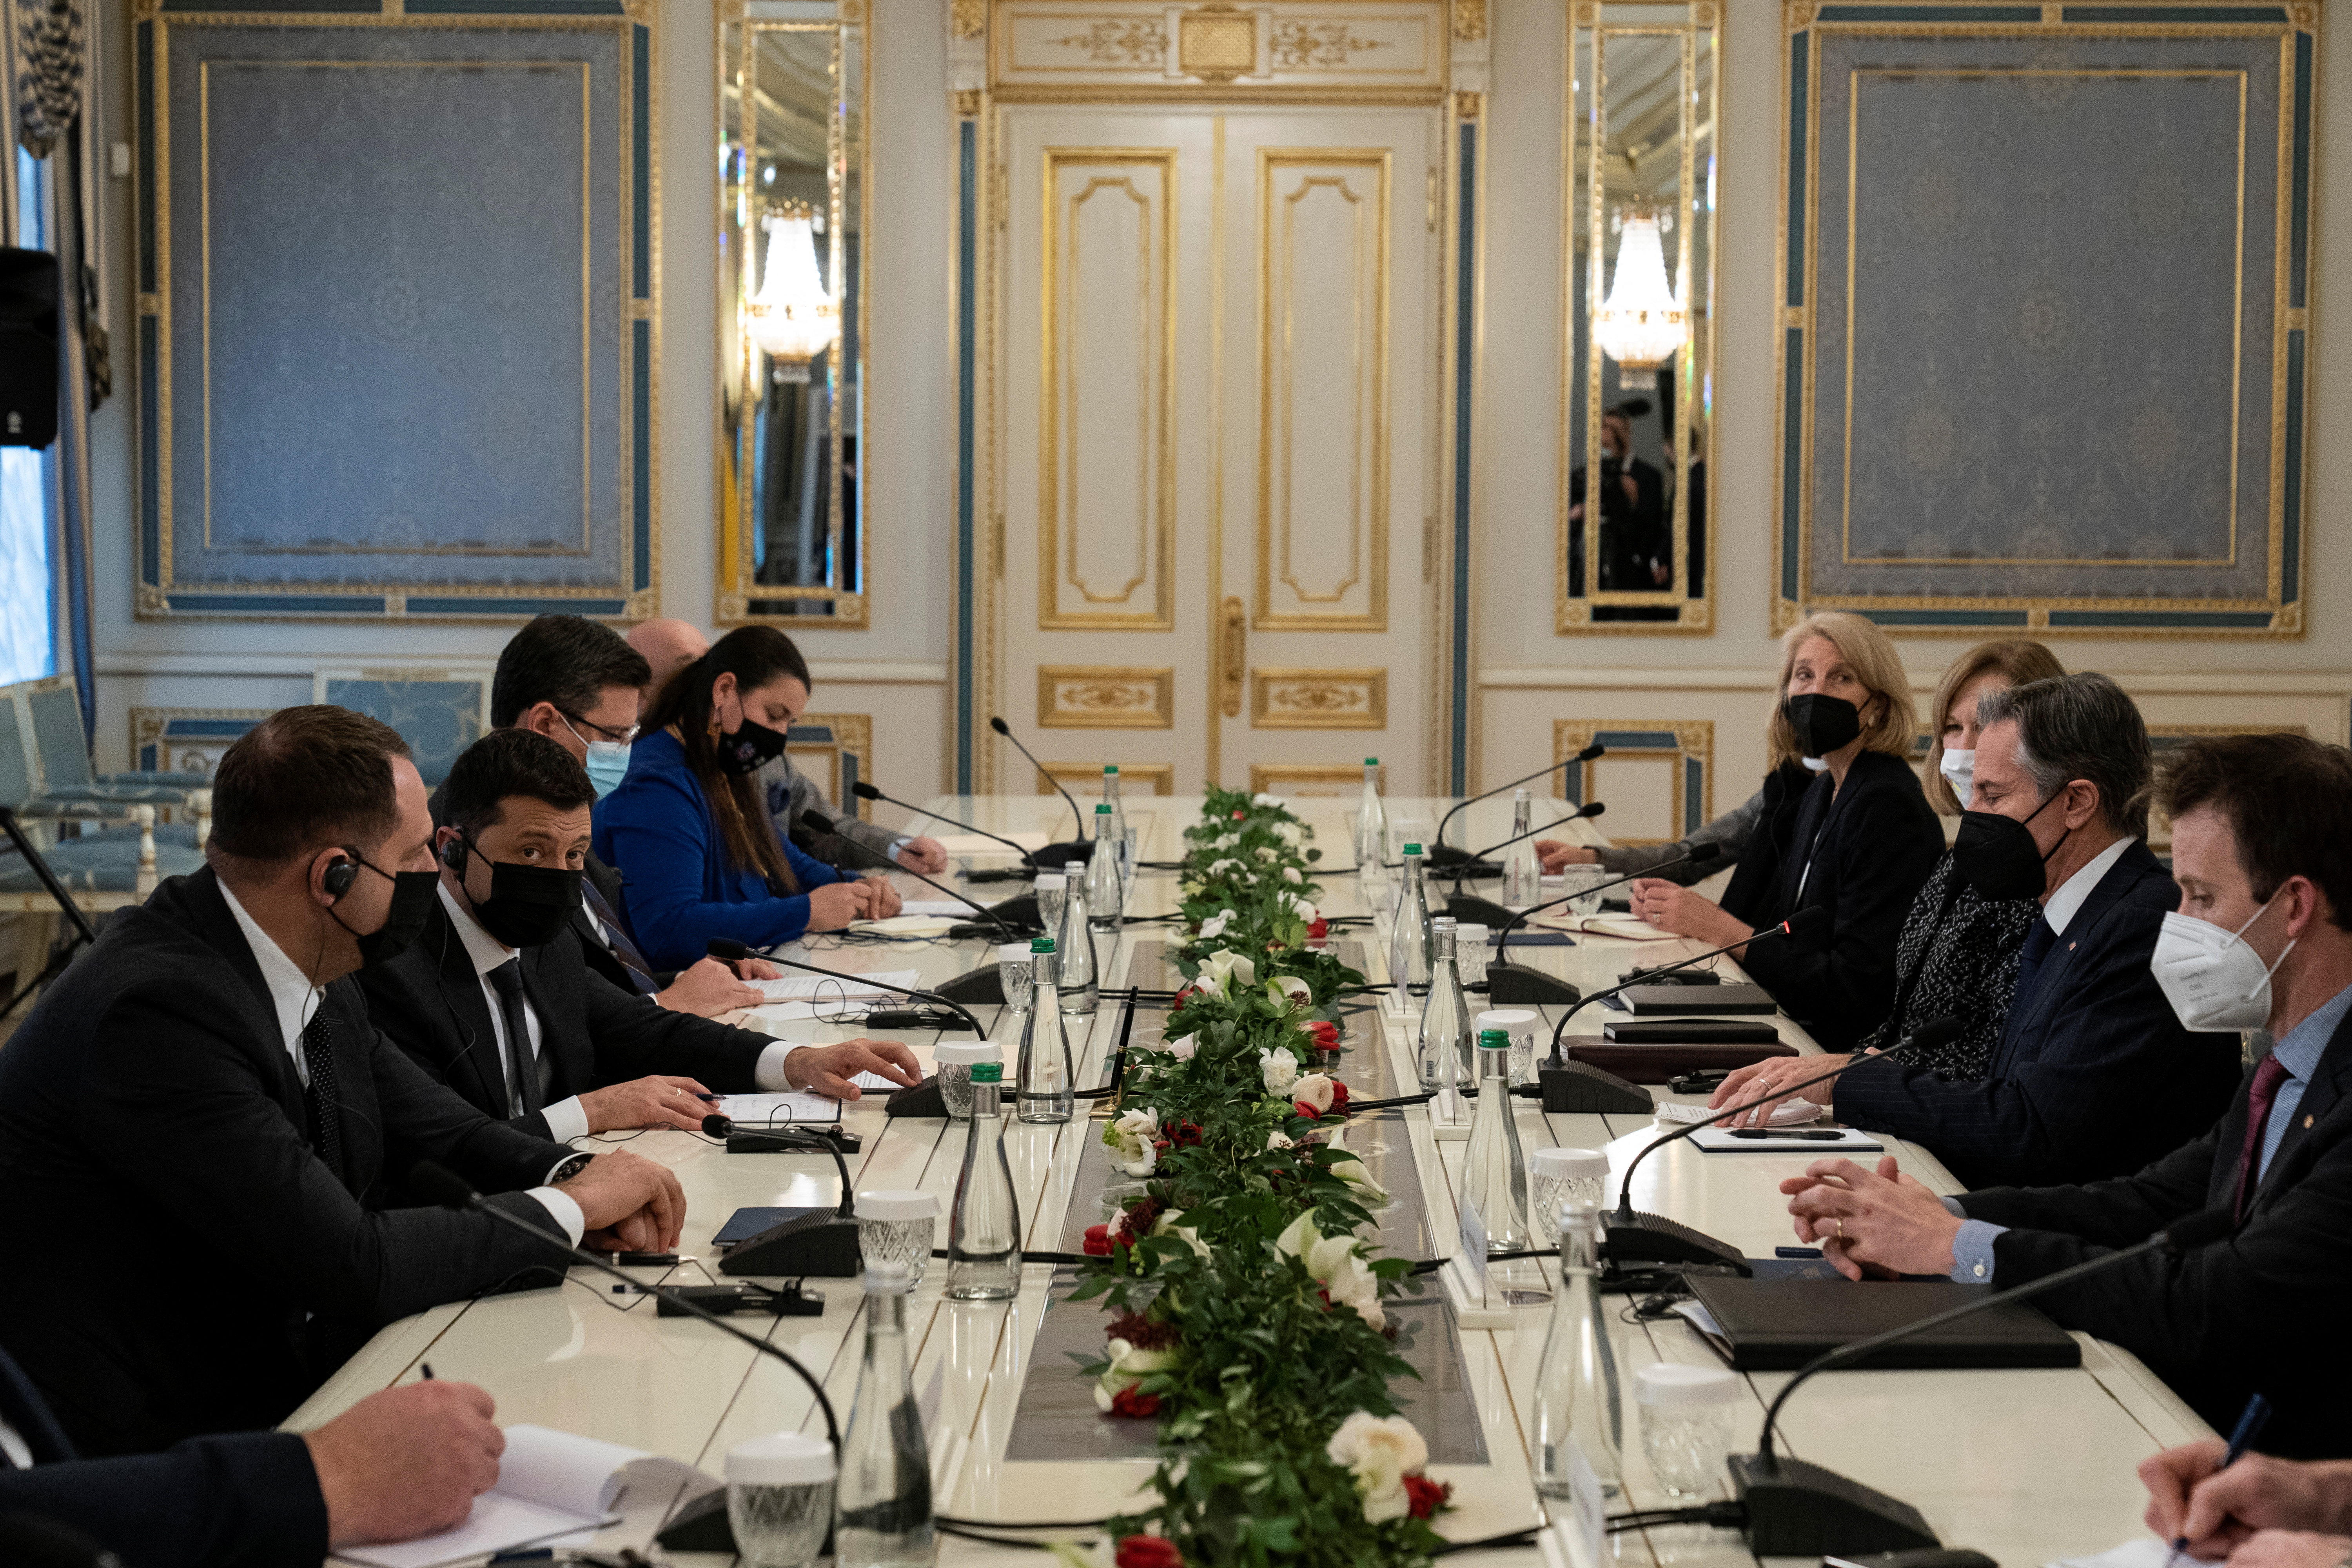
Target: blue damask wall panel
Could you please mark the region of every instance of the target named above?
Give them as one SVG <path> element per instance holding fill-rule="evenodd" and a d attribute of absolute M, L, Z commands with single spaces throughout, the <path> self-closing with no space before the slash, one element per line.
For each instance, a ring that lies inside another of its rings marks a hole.
<path fill-rule="evenodd" d="M 643 611 L 652 585 L 648 234 L 647 36 L 611 0 L 474 17 L 302 18 L 161 15 L 143 62 L 154 276 L 142 308 L 152 320 L 141 614 L 523 616 L 549 608 L 613 616 Z"/>
<path fill-rule="evenodd" d="M 2308 137 L 2309 82 L 2295 68 L 2316 7 L 2067 7 L 2063 23 L 2007 26 L 1995 7 L 1791 6 L 1788 244 L 1783 258 L 1782 573 L 1775 621 L 1822 608 L 1857 608 L 1892 627 L 2298 633 L 2301 623 L 2302 301 L 2294 296 L 2307 229 L 2307 184 L 2294 174 Z"/>

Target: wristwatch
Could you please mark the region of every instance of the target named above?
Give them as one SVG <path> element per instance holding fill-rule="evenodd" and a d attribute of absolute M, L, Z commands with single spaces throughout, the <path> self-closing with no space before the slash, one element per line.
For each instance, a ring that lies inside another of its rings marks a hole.
<path fill-rule="evenodd" d="M 556 1166 L 551 1173 L 546 1185 L 559 1185 L 580 1174 L 593 1161 L 593 1155 L 583 1152 L 574 1154 Z"/>

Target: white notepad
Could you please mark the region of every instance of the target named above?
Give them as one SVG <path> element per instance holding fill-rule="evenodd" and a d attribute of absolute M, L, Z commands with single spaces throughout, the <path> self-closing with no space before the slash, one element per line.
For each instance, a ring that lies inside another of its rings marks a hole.
<path fill-rule="evenodd" d="M 1773 1128 L 1797 1126 L 1818 1120 L 1827 1108 L 1801 1098 L 1793 1098 L 1782 1101 L 1773 1109 L 1767 1126 Z M 1662 1122 L 1695 1122 L 1719 1112 L 1706 1106 L 1664 1100 L 1655 1106 L 1655 1119 Z"/>
<path fill-rule="evenodd" d="M 781 978 L 751 982 L 772 1003 L 798 1000 L 828 1001 L 890 996 L 898 994 L 884 987 L 913 988 L 920 982 L 919 970 L 877 972 L 866 977 L 840 978 L 795 973 Z"/>
<path fill-rule="evenodd" d="M 676 1492 L 685 1480 L 702 1482 L 698 1491 L 716 1485 L 683 1463 L 610 1443 L 534 1426 L 520 1425 L 506 1428 L 506 1445 L 495 1489 L 475 1499 L 467 1521 L 448 1531 L 408 1542 L 342 1549 L 337 1555 L 375 1568 L 428 1568 L 501 1552 L 557 1542 L 582 1545 L 595 1531 L 618 1521 L 617 1508 L 628 1486 L 656 1486 Z"/>
<path fill-rule="evenodd" d="M 2044 1568 L 2163 1568 L 2172 1556 L 2168 1543 L 2149 1537 L 2129 1542 L 2099 1554 L 2063 1559 L 2046 1564 Z M 2194 1558 L 2183 1553 L 2175 1568 L 2219 1568 L 2219 1564 L 2207 1560 Z"/>

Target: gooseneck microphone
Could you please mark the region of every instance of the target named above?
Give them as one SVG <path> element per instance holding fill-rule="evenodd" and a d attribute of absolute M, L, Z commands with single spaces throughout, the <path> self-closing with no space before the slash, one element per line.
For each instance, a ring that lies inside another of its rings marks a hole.
<path fill-rule="evenodd" d="M 1546 776 L 1553 772 L 1592 761 L 1605 754 L 1607 747 L 1595 742 L 1571 757 L 1555 762 L 1536 772 L 1462 801 L 1445 814 L 1437 826 L 1428 858 L 1432 866 L 1449 867 L 1458 862 L 1475 858 L 1460 850 L 1449 848 L 1444 842 L 1447 823 L 1469 805 Z"/>
<path fill-rule="evenodd" d="M 1004 845 L 1019 855 L 1033 876 L 1040 869 L 1030 851 L 1010 838 L 958 820 L 946 817 L 887 795 L 868 783 L 861 781 L 852 785 L 853 793 L 859 799 L 890 804 L 941 823 L 962 828 L 966 831 Z"/>
<path fill-rule="evenodd" d="M 810 1208 L 737 1243 L 722 1258 L 719 1270 L 729 1275 L 855 1278 L 860 1259 L 852 1179 L 840 1146 L 830 1138 L 784 1130 L 746 1129 L 721 1113 L 705 1116 L 701 1129 L 707 1136 L 725 1139 L 729 1153 L 824 1152 L 832 1156 L 841 1181 L 841 1196 L 836 1209 Z"/>
<path fill-rule="evenodd" d="M 1621 1182 L 1617 1205 L 1608 1221 L 1608 1246 L 1611 1258 L 1618 1262 L 1729 1262 L 1745 1267 L 1745 1258 L 1739 1251 L 1665 1216 L 1635 1212 L 1630 1197 L 1633 1173 L 1643 1159 L 1666 1145 L 1752 1109 L 1752 1102 L 1728 1107 L 1702 1120 L 1680 1125 L 1640 1150 L 1627 1166 Z M 1957 1015 L 1946 1015 L 1923 1024 L 1906 1037 L 1873 1056 L 1859 1058 L 1839 1069 L 1790 1085 L 1778 1099 L 1840 1076 L 1870 1061 L 1889 1058 L 1912 1049 L 1940 1047 L 1961 1036 L 1966 1023 Z"/>
<path fill-rule="evenodd" d="M 1507 959 L 1507 943 L 1513 931 L 1540 911 L 1594 895 L 1625 882 L 1649 876 L 1664 867 L 1683 863 L 1706 864 L 1719 857 L 1721 847 L 1710 841 L 1694 845 L 1685 853 L 1656 865 L 1532 906 L 1511 916 L 1502 926 L 1494 960 L 1488 966 L 1489 1000 L 1496 1005 L 1571 1005 L 1580 1002 L 1582 993 L 1570 983 L 1528 966 L 1511 963 Z M 1450 915 L 1455 905 L 1449 900 Z"/>
<path fill-rule="evenodd" d="M 920 1000 L 939 1002 L 958 1015 L 975 1035 L 984 1037 L 987 1032 L 975 1016 L 955 1002 L 933 991 L 908 988 L 885 983 L 869 976 L 837 971 L 756 952 L 745 943 L 728 938 L 713 938 L 707 943 L 708 955 L 730 963 L 758 956 L 785 967 L 886 991 Z"/>
<path fill-rule="evenodd" d="M 1074 841 L 1049 845 L 1030 860 L 1032 865 L 1058 868 L 1075 860 L 1085 860 L 1091 855 L 1091 843 L 1086 839 L 1086 817 L 1075 799 L 1062 784 L 1012 731 L 1002 716 L 991 716 L 989 726 L 998 735 L 1011 742 L 1025 759 L 1030 761 L 1041 777 L 1053 785 L 1069 805 L 1074 816 Z"/>
<path fill-rule="evenodd" d="M 781 1348 L 740 1329 L 670 1286 L 646 1286 L 601 1257 L 581 1248 L 499 1207 L 490 1205 L 462 1177 L 436 1161 L 417 1162 L 407 1177 L 409 1187 L 418 1195 L 444 1206 L 485 1214 L 582 1264 L 609 1275 L 636 1289 L 646 1290 L 690 1316 L 700 1319 L 759 1352 L 782 1363 L 808 1384 L 824 1416 L 829 1440 L 837 1456 L 840 1451 L 840 1432 L 836 1415 L 822 1382 L 804 1364 Z"/>
<path fill-rule="evenodd" d="M 2157 1251 L 2183 1255 L 2226 1238 L 2237 1228 L 2231 1214 L 2222 1207 L 2189 1213 L 2141 1243 L 2117 1249 L 2021 1285 L 1990 1290 L 1981 1298 L 1883 1332 L 1835 1346 L 1804 1365 L 1782 1386 L 1767 1409 L 1756 1455 L 1733 1455 L 1729 1466 L 1735 1497 L 1745 1505 L 1748 1542 L 1756 1557 L 1787 1557 L 1934 1548 L 1940 1544 L 1916 1510 L 1822 1467 L 1774 1454 L 1774 1423 L 1791 1394 L 1816 1373 L 1863 1360 L 1887 1346 L 1980 1311 L 2026 1299 Z"/>
<path fill-rule="evenodd" d="M 1465 859 L 1444 868 L 1438 874 L 1454 876 L 1458 883 L 1465 878 L 1501 875 L 1502 868 L 1485 863 L 1484 858 L 1500 849 L 1574 821 L 1596 817 L 1606 812 L 1605 803 L 1595 801 L 1581 806 L 1568 816 L 1528 829 L 1477 851 Z"/>
<path fill-rule="evenodd" d="M 994 923 L 1008 941 L 1015 935 L 1011 926 L 987 908 L 922 874 L 898 865 L 879 850 L 838 834 L 835 821 L 814 810 L 806 810 L 801 816 L 801 823 L 819 837 L 839 837 L 842 843 L 867 857 L 881 868 L 903 873 L 972 910 L 983 919 Z"/>

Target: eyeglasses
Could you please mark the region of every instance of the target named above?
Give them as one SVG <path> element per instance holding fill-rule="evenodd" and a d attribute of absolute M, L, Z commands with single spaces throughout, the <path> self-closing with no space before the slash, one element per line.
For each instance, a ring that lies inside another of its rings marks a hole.
<path fill-rule="evenodd" d="M 567 727 L 583 726 L 592 731 L 604 742 L 625 745 L 632 744 L 640 732 L 640 727 L 635 725 L 614 729 L 596 724 L 580 716 L 562 712 L 559 709 L 559 714 L 567 721 Z M 573 728 L 573 734 L 587 744 L 587 737 L 580 735 L 578 728 Z"/>

